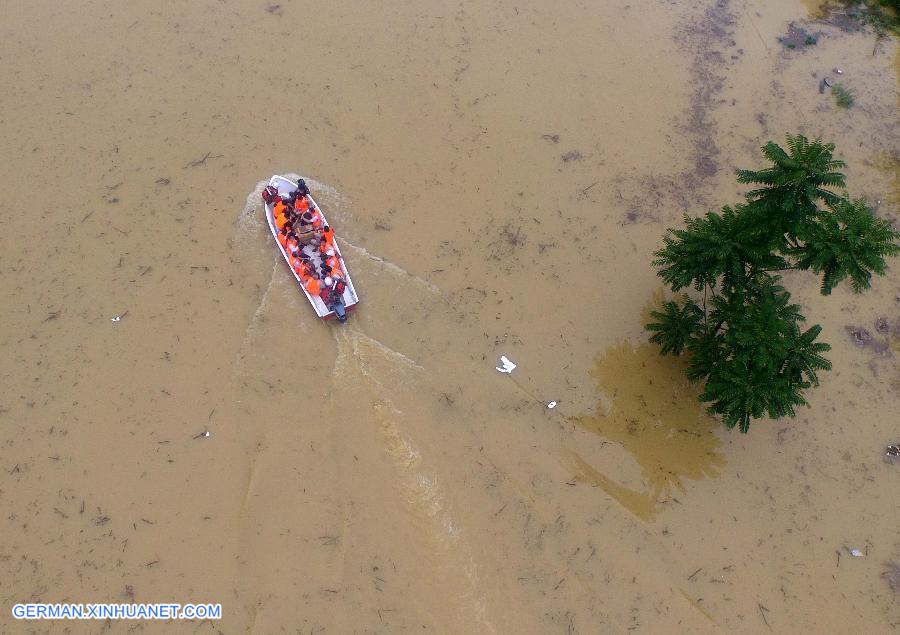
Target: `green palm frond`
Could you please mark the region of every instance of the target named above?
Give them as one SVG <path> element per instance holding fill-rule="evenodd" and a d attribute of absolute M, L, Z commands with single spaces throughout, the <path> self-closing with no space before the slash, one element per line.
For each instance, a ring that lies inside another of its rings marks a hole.
<path fill-rule="evenodd" d="M 680 304 L 675 301 L 665 302 L 661 311 L 652 311 L 650 315 L 655 321 L 646 325 L 647 330 L 653 333 L 649 341 L 659 344 L 663 355 L 670 354 L 677 356 L 686 348 L 693 335 L 700 327 L 700 322 L 703 316 L 703 310 L 692 301 L 683 297 Z"/>
<path fill-rule="evenodd" d="M 845 187 L 845 175 L 838 171 L 845 166 L 844 162 L 833 158 L 834 144 L 822 144 L 818 139 L 811 142 L 802 135 L 787 135 L 789 153 L 772 141 L 763 146 L 763 154 L 773 163 L 771 167 L 760 170 L 737 170 L 739 183 L 762 185 L 746 194 L 749 203 L 765 207 L 773 216 L 782 231 L 796 235 L 800 233 L 804 215 L 816 210 L 817 201 L 833 202 L 840 198 L 831 189 Z"/>
<path fill-rule="evenodd" d="M 878 218 L 862 198 L 853 201 L 845 197 L 827 205 L 828 210 L 817 215 L 814 222 L 807 227 L 807 242 L 796 250 L 797 266 L 822 275 L 821 293 L 826 296 L 843 280 L 849 277 L 854 291 L 858 293 L 870 287 L 872 274 L 883 275 L 886 271 L 886 258 L 900 253 L 900 232 L 895 231 L 887 220 Z"/>

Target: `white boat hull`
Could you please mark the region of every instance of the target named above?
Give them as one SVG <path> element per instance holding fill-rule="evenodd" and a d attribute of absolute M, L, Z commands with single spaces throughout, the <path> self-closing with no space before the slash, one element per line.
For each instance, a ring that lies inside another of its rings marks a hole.
<path fill-rule="evenodd" d="M 277 238 L 278 230 L 274 217 L 274 203 L 265 205 L 266 217 L 275 243 L 298 284 L 320 318 L 329 319 L 337 317 L 334 311 L 330 310 L 325 304 L 320 297 L 311 295 L 304 286 L 302 280 L 299 275 L 290 264 L 289 255 L 279 242 Z M 345 275 L 345 287 L 342 299 L 345 309 L 349 312 L 358 304 L 359 300 L 348 269 L 336 241 L 333 247 L 341 264 L 341 268 Z M 275 174 L 268 183 L 277 188 L 280 196 L 285 196 L 297 189 L 297 181 Z M 314 207 L 322 216 L 323 221 L 328 224 L 324 214 L 310 193 L 308 197 Z"/>

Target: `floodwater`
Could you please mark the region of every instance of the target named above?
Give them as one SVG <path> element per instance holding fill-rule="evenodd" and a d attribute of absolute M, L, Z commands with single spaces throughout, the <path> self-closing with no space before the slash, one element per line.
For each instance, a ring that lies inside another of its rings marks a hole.
<path fill-rule="evenodd" d="M 866 294 L 819 297 L 813 275 L 786 276 L 786 283 L 831 344 L 833 367 L 795 420 L 755 422 L 748 435 L 733 434 L 705 415 L 677 360 L 659 358 L 641 326 L 662 291 L 650 262 L 666 227 L 741 196 L 732 170 L 763 165 L 758 146 L 794 131 L 836 142 L 853 194 L 866 196 L 884 217 L 896 218 L 898 199 L 897 43 L 809 18 L 821 2 L 738 0 L 551 2 L 355 3 L 230 0 L 160 3 L 36 3 L 8 0 L 0 6 L 0 136 L 4 141 L 0 227 L 0 445 L 0 632 L 347 633 L 896 632 L 900 606 L 884 570 L 900 558 L 900 467 L 882 461 L 883 446 L 897 442 L 900 401 L 900 279 L 897 265 Z M 302 173 L 336 229 L 363 303 L 344 327 L 318 322 L 267 236 L 258 191 L 271 173 Z M 221 602 L 220 622 L 14 622 L 9 609 L 17 602 Z M 856 105 L 844 111 L 817 88 L 827 75 L 855 91 Z M 788 49 L 778 42 L 792 22 L 817 36 L 817 45 Z M 519 365 L 511 376 L 494 370 L 502 353 Z"/>

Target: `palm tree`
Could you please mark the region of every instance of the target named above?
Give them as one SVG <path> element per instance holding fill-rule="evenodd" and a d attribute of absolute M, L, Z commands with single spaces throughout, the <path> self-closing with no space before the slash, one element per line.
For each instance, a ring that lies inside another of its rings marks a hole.
<path fill-rule="evenodd" d="M 770 140 L 762 149 L 763 155 L 772 162 L 772 166 L 761 170 L 737 170 L 738 182 L 744 184 L 754 184 L 763 186 L 748 192 L 747 198 L 757 212 L 765 213 L 767 223 L 776 223 L 782 234 L 803 235 L 804 219 L 817 210 L 817 201 L 821 200 L 827 203 L 836 203 L 840 197 L 828 188 L 845 188 L 845 175 L 837 170 L 846 166 L 844 162 L 833 158 L 834 144 L 824 144 L 818 139 L 811 142 L 803 135 L 787 135 L 788 151 Z"/>
<path fill-rule="evenodd" d="M 760 185 L 746 195 L 746 202 L 697 218 L 685 217 L 685 229 L 669 229 L 653 263 L 674 293 L 693 287 L 698 294 L 695 300 L 685 293 L 651 313 L 650 340 L 660 345 L 662 354 L 689 355 L 687 378 L 704 386 L 699 400 L 709 403 L 708 411 L 721 417 L 724 424 L 747 432 L 753 418 L 794 416 L 796 407 L 807 404 L 803 392 L 818 383 L 817 372 L 831 367 L 823 355 L 830 346 L 817 340 L 822 327 L 801 328 L 804 317 L 774 273 L 788 269 L 809 270 L 822 276 L 821 293 L 827 296 L 837 284 L 848 278 L 855 293 L 870 287 L 872 276 L 886 274 L 886 258 L 900 253 L 900 234 L 861 200 L 851 200 L 847 194 L 837 195 L 831 188 L 844 188 L 843 162 L 833 158 L 834 145 L 788 135 L 788 152 L 771 141 L 762 148 L 772 166 L 761 170 L 738 170 L 738 182 Z"/>

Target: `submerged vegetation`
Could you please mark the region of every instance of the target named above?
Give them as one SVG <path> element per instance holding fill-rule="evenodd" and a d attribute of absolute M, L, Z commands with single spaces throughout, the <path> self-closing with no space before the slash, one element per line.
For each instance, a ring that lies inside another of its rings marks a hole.
<path fill-rule="evenodd" d="M 900 0 L 854 0 L 843 3 L 853 10 L 851 14 L 862 23 L 872 26 L 879 35 L 889 32 L 900 35 Z"/>
<path fill-rule="evenodd" d="M 841 84 L 836 84 L 831 87 L 831 92 L 835 95 L 837 106 L 844 108 L 849 108 L 853 105 L 855 101 L 853 93 Z"/>
<path fill-rule="evenodd" d="M 687 377 L 704 385 L 699 400 L 708 403 L 709 413 L 720 415 L 725 425 L 747 433 L 752 418 L 794 416 L 796 407 L 807 404 L 803 391 L 818 384 L 818 371 L 830 369 L 831 364 L 823 355 L 831 346 L 818 340 L 821 326 L 801 327 L 805 319 L 800 307 L 792 303 L 777 271 L 809 270 L 821 276 L 821 293 L 828 296 L 837 285 L 847 279 L 855 293 L 870 288 L 872 274 L 884 275 L 887 257 L 900 253 L 900 234 L 886 221 L 877 217 L 865 201 L 834 192 L 845 188 L 844 163 L 833 158 L 834 145 L 787 135 L 787 150 L 771 141 L 761 149 L 772 166 L 758 171 L 738 170 L 738 182 L 759 186 L 748 193 L 745 202 L 698 218 L 685 217 L 686 229 L 668 230 L 663 247 L 655 253 L 659 276 L 676 292 L 692 287 L 696 293 L 677 297 L 651 313 L 651 341 L 661 345 L 661 354 L 688 355 Z"/>

